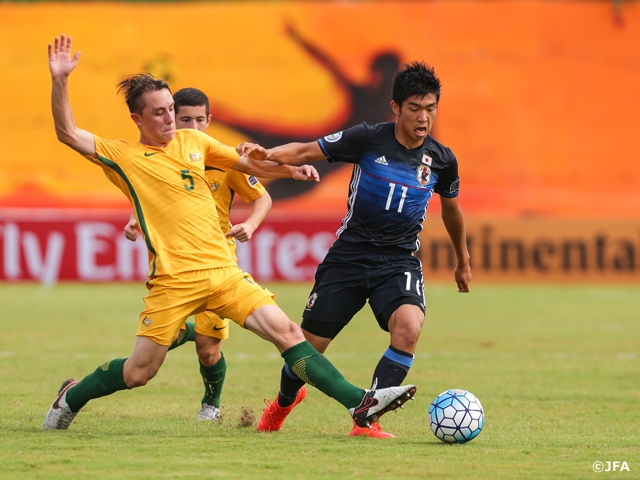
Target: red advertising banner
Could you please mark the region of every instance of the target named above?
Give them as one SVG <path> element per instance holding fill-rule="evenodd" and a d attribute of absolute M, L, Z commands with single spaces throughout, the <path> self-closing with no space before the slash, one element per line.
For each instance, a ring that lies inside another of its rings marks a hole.
<path fill-rule="evenodd" d="M 473 272 L 473 284 L 492 282 L 640 282 L 640 221 L 532 218 L 528 219 L 503 219 L 471 217 L 466 219 L 467 237 Z M 37 281 L 47 284 L 63 281 L 85 281 L 98 282 L 147 280 L 148 256 L 144 241 L 131 242 L 125 239 L 122 229 L 129 219 L 130 211 L 0 209 L 0 281 Z M 258 281 L 312 281 L 316 268 L 335 239 L 335 233 L 341 222 L 340 218 L 310 215 L 270 215 L 247 243 L 238 243 L 237 253 L 240 266 Z M 455 255 L 447 234 L 438 215 L 429 215 L 421 235 L 421 248 L 417 254 L 421 259 L 426 282 L 443 281 L 455 288 L 453 273 L 455 266 Z"/>
<path fill-rule="evenodd" d="M 123 228 L 131 215 L 129 210 L 101 212 L 94 210 L 83 211 L 65 210 L 2 210 L 0 214 L 0 281 L 37 281 L 47 284 L 68 280 L 75 281 L 142 281 L 147 279 L 149 265 L 147 249 L 141 237 L 135 243 L 124 239 Z M 275 219 L 266 221 L 256 233 L 250 242 L 239 244 L 237 252 L 240 266 L 260 281 L 312 281 L 317 266 L 334 240 L 339 221 L 317 219 L 304 221 Z"/>

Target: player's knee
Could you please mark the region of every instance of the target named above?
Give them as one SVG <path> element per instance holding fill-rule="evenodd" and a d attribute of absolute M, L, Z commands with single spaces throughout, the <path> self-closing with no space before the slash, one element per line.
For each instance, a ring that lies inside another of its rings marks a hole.
<path fill-rule="evenodd" d="M 135 376 L 137 377 L 131 377 L 129 381 L 126 382 L 128 388 L 136 388 L 144 386 L 148 383 L 149 379 L 143 379 L 143 377 Z"/>
<path fill-rule="evenodd" d="M 286 324 L 286 335 L 304 342 L 305 338 L 300 326 L 289 319 Z"/>
<path fill-rule="evenodd" d="M 398 322 L 392 333 L 392 344 L 402 346 L 403 350 L 411 351 L 417 343 L 422 330 L 422 322 L 414 321 L 406 321 L 404 322 Z"/>
<path fill-rule="evenodd" d="M 287 319 L 287 321 L 282 323 L 279 327 L 278 331 L 279 343 L 288 347 L 298 344 L 306 340 L 304 335 L 300 326 L 293 322 Z"/>
<path fill-rule="evenodd" d="M 421 332 L 421 328 L 419 326 L 418 328 L 412 329 L 408 332 L 405 338 L 406 338 L 406 342 L 411 344 L 414 348 L 418 341 Z"/>
<path fill-rule="evenodd" d="M 197 334 L 195 340 L 196 346 L 196 350 L 200 363 L 205 366 L 211 366 L 221 359 L 221 346 L 222 340 L 218 338 L 204 336 Z"/>
<path fill-rule="evenodd" d="M 129 367 L 131 368 L 125 368 L 124 372 L 124 377 L 125 383 L 128 388 L 134 388 L 143 386 L 147 384 L 157 373 L 158 369 L 148 366 L 144 368 Z"/>
<path fill-rule="evenodd" d="M 197 352 L 200 363 L 205 366 L 209 366 L 213 365 L 219 361 L 221 357 L 221 353 L 220 349 L 198 349 Z"/>

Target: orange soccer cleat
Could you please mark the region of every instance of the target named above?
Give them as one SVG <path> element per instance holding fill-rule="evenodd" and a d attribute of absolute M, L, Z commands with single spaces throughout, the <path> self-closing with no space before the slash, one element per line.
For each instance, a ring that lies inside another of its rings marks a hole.
<path fill-rule="evenodd" d="M 257 430 L 262 432 L 279 431 L 281 428 L 288 414 L 292 411 L 294 407 L 302 401 L 307 396 L 306 386 L 303 385 L 297 393 L 294 403 L 287 407 L 280 407 L 278 403 L 278 396 L 272 403 L 265 399 L 265 403 L 267 407 L 263 412 L 257 426 Z"/>
<path fill-rule="evenodd" d="M 371 422 L 370 424 L 371 428 L 361 427 L 357 425 L 354 420 L 353 427 L 348 436 L 366 436 L 372 438 L 396 438 L 393 434 L 383 431 L 379 423 L 377 422 Z"/>

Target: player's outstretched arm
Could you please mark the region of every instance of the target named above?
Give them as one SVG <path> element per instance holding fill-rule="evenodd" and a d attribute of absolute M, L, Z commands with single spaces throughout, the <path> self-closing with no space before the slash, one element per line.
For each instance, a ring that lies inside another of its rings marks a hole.
<path fill-rule="evenodd" d="M 318 142 L 301 143 L 297 142 L 291 143 L 272 148 L 268 150 L 258 144 L 248 143 L 242 143 L 236 147 L 237 152 L 250 158 L 256 160 L 269 160 L 280 164 L 299 165 L 307 163 L 327 159 L 326 155 L 322 151 Z"/>
<path fill-rule="evenodd" d="M 53 44 L 48 45 L 49 68 L 52 80 L 52 88 L 51 103 L 56 133 L 58 140 L 67 145 L 81 154 L 96 157 L 95 139 L 90 132 L 77 128 L 70 104 L 68 92 L 68 77 L 77 65 L 80 55 L 79 51 L 71 58 L 72 38 L 63 34 L 59 37 L 56 37 Z"/>
<path fill-rule="evenodd" d="M 442 219 L 449 236 L 452 242 L 457 258 L 457 265 L 454 273 L 454 277 L 459 291 L 464 293 L 469 292 L 469 285 L 471 278 L 470 258 L 466 241 L 466 234 L 463 214 L 459 206 L 458 197 L 447 198 L 441 196 L 442 215 Z"/>
<path fill-rule="evenodd" d="M 299 165 L 327 159 L 319 144 L 316 140 L 315 142 L 303 143 L 296 142 L 283 145 L 266 150 L 265 159 L 282 164 L 293 165 Z"/>
<path fill-rule="evenodd" d="M 271 197 L 267 191 L 264 191 L 263 194 L 252 202 L 252 208 L 251 212 L 244 222 L 233 225 L 229 232 L 226 235 L 226 237 L 232 237 L 241 242 L 245 242 L 251 239 L 253 234 L 266 217 L 272 205 L 272 201 Z"/>
<path fill-rule="evenodd" d="M 284 165 L 270 161 L 260 161 L 241 155 L 237 164 L 231 168 L 237 170 L 249 175 L 266 178 L 293 178 L 294 180 L 313 181 L 319 182 L 319 175 L 317 171 L 314 167 L 307 165 L 300 166 Z"/>

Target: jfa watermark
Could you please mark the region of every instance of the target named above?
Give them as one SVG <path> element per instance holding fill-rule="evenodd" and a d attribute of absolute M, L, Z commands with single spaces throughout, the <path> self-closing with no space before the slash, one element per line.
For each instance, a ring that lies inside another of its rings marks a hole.
<path fill-rule="evenodd" d="M 630 471 L 628 463 L 625 461 L 604 461 L 606 462 L 599 461 L 594 462 L 592 467 L 594 471 L 598 473 L 603 472 L 615 472 Z"/>

